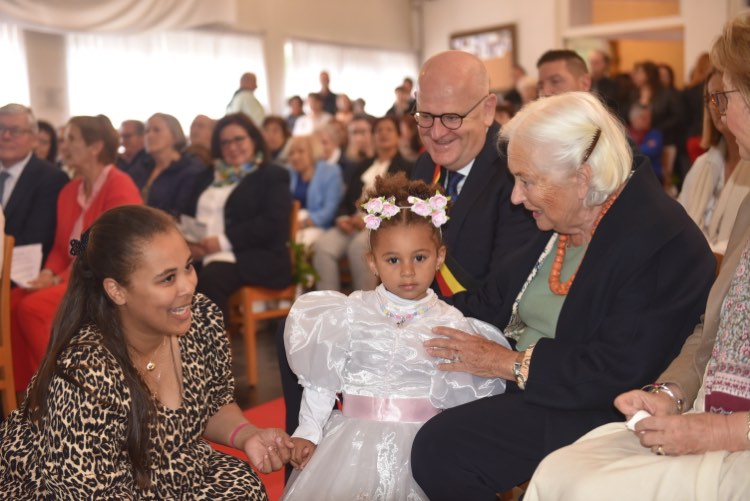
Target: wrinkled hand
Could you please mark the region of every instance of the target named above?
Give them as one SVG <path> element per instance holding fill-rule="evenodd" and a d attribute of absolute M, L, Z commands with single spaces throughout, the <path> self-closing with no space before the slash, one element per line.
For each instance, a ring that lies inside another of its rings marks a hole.
<path fill-rule="evenodd" d="M 316 445 L 305 439 L 297 437 L 292 437 L 291 440 L 295 445 L 291 455 L 291 463 L 295 469 L 303 469 L 310 459 L 316 448 Z"/>
<path fill-rule="evenodd" d="M 677 408 L 674 400 L 665 393 L 650 393 L 640 390 L 634 390 L 621 394 L 615 399 L 614 403 L 617 409 L 627 417 L 628 421 L 638 410 L 644 410 L 648 412 L 653 416 L 664 416 L 677 414 Z"/>
<path fill-rule="evenodd" d="M 205 254 L 212 254 L 220 251 L 221 250 L 218 236 L 208 236 L 203 239 L 200 244 L 205 250 Z"/>
<path fill-rule="evenodd" d="M 193 242 L 187 242 L 192 255 L 193 259 L 198 260 L 202 259 L 207 253 L 206 249 L 204 248 L 202 244 Z"/>
<path fill-rule="evenodd" d="M 243 448 L 254 467 L 261 473 L 268 473 L 281 469 L 283 465 L 289 462 L 291 456 L 291 452 L 295 445 L 284 431 L 276 428 L 258 428 L 244 441 Z"/>
<path fill-rule="evenodd" d="M 500 377 L 513 380 L 512 367 L 517 353 L 483 337 L 466 333 L 459 330 L 447 327 L 435 327 L 432 332 L 444 337 L 437 337 L 423 342 L 429 355 L 454 361 L 437 364 L 438 369 L 445 371 L 459 371 L 466 372 L 483 377 Z"/>
<path fill-rule="evenodd" d="M 44 289 L 55 285 L 55 276 L 53 272 L 48 269 L 43 269 L 35 279 L 29 281 L 27 289 L 31 290 L 35 290 Z"/>
<path fill-rule="evenodd" d="M 657 416 L 645 418 L 636 424 L 635 432 L 643 446 L 651 449 L 655 453 L 660 445 L 663 454 L 676 456 L 690 454 L 701 454 L 708 451 L 725 450 L 738 450 L 738 444 L 734 443 L 729 427 L 728 416 L 706 412 L 667 416 Z"/>
<path fill-rule="evenodd" d="M 336 227 L 341 231 L 346 234 L 350 233 L 352 230 L 352 226 L 348 216 L 341 216 L 335 219 L 335 223 Z"/>

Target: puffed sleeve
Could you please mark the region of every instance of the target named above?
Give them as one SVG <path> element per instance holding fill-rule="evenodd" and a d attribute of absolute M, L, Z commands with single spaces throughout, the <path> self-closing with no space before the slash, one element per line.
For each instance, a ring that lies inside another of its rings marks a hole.
<path fill-rule="evenodd" d="M 92 345 L 80 345 L 72 348 L 59 360 L 65 376 L 53 378 L 49 389 L 48 412 L 41 431 L 39 448 L 42 473 L 45 485 L 55 499 L 132 499 L 136 490 L 127 456 L 124 450 L 126 438 L 129 393 L 123 383 L 122 373 L 112 360 L 103 354 L 103 348 Z"/>
<path fill-rule="evenodd" d="M 465 372 L 449 372 L 437 370 L 433 376 L 430 399 L 436 408 L 449 408 L 492 395 L 504 393 L 506 386 L 505 380 L 501 378 L 485 378 Z M 447 325 L 468 333 L 480 336 L 499 344 L 504 347 L 510 349 L 510 345 L 501 331 L 496 327 L 488 323 L 472 318 L 461 317 L 455 321 L 454 325 Z"/>
<path fill-rule="evenodd" d="M 298 298 L 291 309 L 285 325 L 284 338 L 287 356 L 291 369 L 298 377 L 300 384 L 304 387 L 315 387 L 336 392 L 341 390 L 343 383 L 342 375 L 348 354 L 349 339 L 348 326 L 349 310 L 346 296 L 336 291 L 318 291 L 305 294 Z"/>

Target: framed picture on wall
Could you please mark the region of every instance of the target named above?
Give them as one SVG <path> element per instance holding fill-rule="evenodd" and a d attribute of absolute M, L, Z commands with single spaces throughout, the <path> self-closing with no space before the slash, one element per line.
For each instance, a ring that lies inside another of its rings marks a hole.
<path fill-rule="evenodd" d="M 491 90 L 504 90 L 513 87 L 512 69 L 517 60 L 516 29 L 516 24 L 507 24 L 472 31 L 450 34 L 450 49 L 461 50 L 474 54 L 483 61 L 490 75 Z"/>

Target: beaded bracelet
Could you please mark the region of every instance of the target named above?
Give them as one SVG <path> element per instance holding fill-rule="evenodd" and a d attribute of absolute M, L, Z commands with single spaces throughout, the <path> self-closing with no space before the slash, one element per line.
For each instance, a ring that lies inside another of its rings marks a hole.
<path fill-rule="evenodd" d="M 237 448 L 239 448 L 235 445 L 234 441 L 236 437 L 237 434 L 245 427 L 251 425 L 251 423 L 246 421 L 246 422 L 240 424 L 236 427 L 235 428 L 230 435 L 229 439 L 229 443 L 232 447 Z"/>
<path fill-rule="evenodd" d="M 669 396 L 675 403 L 679 414 L 682 414 L 684 409 L 684 400 L 676 396 L 674 392 L 670 389 L 666 383 L 653 383 L 655 384 L 650 384 L 643 387 L 641 390 L 650 393 L 663 393 Z"/>

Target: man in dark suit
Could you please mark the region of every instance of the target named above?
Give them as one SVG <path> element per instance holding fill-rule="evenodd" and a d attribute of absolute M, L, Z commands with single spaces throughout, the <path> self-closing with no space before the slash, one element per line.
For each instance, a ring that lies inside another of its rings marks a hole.
<path fill-rule="evenodd" d="M 60 170 L 35 156 L 32 152 L 36 142 L 37 123 L 30 109 L 18 104 L 8 104 L 0 108 L 0 199 L 6 219 L 5 233 L 14 236 L 16 245 L 41 243 L 45 260 L 53 243 L 56 225 L 56 210 L 58 193 L 68 181 L 68 177 Z"/>
<path fill-rule="evenodd" d="M 442 185 L 454 203 L 449 213 L 450 219 L 442 231 L 448 252 L 445 264 L 436 277 L 436 285 L 441 296 L 448 297 L 459 291 L 476 289 L 488 274 L 493 273 L 506 262 L 501 258 L 519 248 L 539 239 L 540 233 L 528 211 L 509 202 L 513 184 L 505 156 L 499 152 L 496 144 L 499 125 L 493 121 L 497 97 L 489 91 L 489 78 L 483 63 L 476 57 L 461 51 L 448 51 L 433 56 L 423 66 L 419 76 L 415 118 L 422 141 L 427 151 L 418 160 L 412 178 Z"/>

